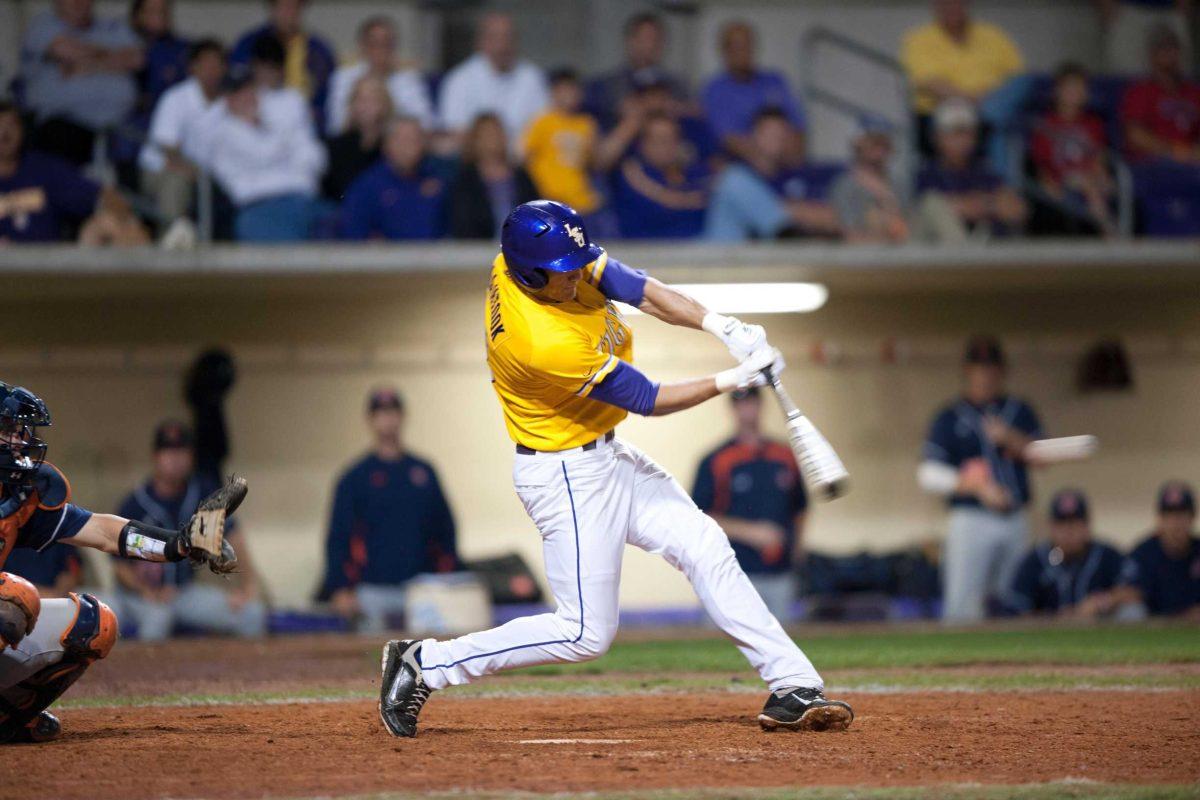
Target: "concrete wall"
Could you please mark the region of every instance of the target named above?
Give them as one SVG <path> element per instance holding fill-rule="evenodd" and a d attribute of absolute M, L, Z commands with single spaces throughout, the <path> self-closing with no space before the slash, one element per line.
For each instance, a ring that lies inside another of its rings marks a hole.
<path fill-rule="evenodd" d="M 463 551 L 470 557 L 516 549 L 539 565 L 538 539 L 508 484 L 511 452 L 483 362 L 480 332 L 484 275 L 442 277 L 190 278 L 75 278 L 12 282 L 0 352 L 0 376 L 42 392 L 55 412 L 51 456 L 71 476 L 80 503 L 106 510 L 145 472 L 150 428 L 160 416 L 184 413 L 179 379 L 186 359 L 205 344 L 228 343 L 237 355 L 241 375 L 228 403 L 235 452 L 230 465 L 249 476 L 253 490 L 243 514 L 273 593 L 282 603 L 302 603 L 318 579 L 323 530 L 333 476 L 366 444 L 361 414 L 364 392 L 377 381 L 396 382 L 409 398 L 411 448 L 432 458 L 440 470 L 459 523 Z M 934 409 L 957 392 L 959 340 L 973 330 L 996 330 L 1010 341 L 1013 391 L 1032 399 L 1051 434 L 1096 433 L 1103 443 L 1095 461 L 1042 473 L 1035 481 L 1041 501 L 1060 484 L 1081 484 L 1093 494 L 1099 532 L 1126 546 L 1150 524 L 1153 491 L 1168 476 L 1200 481 L 1200 431 L 1194 423 L 1200 389 L 1200 290 L 1195 281 L 1139 285 L 1138 280 L 1088 291 L 1052 285 L 1007 289 L 999 274 L 984 291 L 907 278 L 831 283 L 831 300 L 816 314 L 761 318 L 791 361 L 786 382 L 843 454 L 856 483 L 849 497 L 815 510 L 811 546 L 835 552 L 889 548 L 941 535 L 942 512 L 914 488 L 913 469 L 925 426 Z M 724 436 L 728 410 L 718 401 L 668 419 L 632 419 L 619 430 L 689 485 L 697 460 Z M 638 363 L 658 379 L 681 378 L 722 368 L 728 357 L 715 340 L 635 317 Z M 1129 394 L 1081 397 L 1073 387 L 1075 363 L 1088 340 L 1117 333 L 1127 340 L 1134 354 L 1137 390 Z M 685 582 L 664 564 L 636 552 L 626 566 L 623 601 L 634 606 L 688 602 L 692 596 Z M 893 335 L 911 344 L 910 363 L 886 366 L 878 357 L 880 342 Z M 813 362 L 812 347 L 819 340 L 835 344 L 844 358 L 824 366 Z"/>

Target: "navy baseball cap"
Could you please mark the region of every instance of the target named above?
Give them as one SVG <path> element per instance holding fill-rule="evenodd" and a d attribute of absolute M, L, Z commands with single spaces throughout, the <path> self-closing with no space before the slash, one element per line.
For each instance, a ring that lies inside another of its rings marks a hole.
<path fill-rule="evenodd" d="M 1051 500 L 1050 509 L 1050 516 L 1053 521 L 1062 522 L 1080 520 L 1086 521 L 1089 517 L 1089 509 L 1087 499 L 1083 492 L 1077 489 L 1064 489 L 1056 493 Z"/>
<path fill-rule="evenodd" d="M 1006 363 L 1004 352 L 999 341 L 995 336 L 979 334 L 968 339 L 964 352 L 964 363 L 969 364 L 998 366 L 1003 367 Z"/>
<path fill-rule="evenodd" d="M 1194 514 L 1196 509 L 1194 493 L 1191 487 L 1181 481 L 1170 481 L 1162 486 L 1158 495 L 1157 509 L 1161 513 L 1169 513 L 1182 512 Z"/>
<path fill-rule="evenodd" d="M 166 449 L 191 448 L 195 442 L 191 429 L 184 423 L 178 420 L 169 419 L 161 422 L 155 429 L 153 439 L 153 450 L 157 452 Z"/>
<path fill-rule="evenodd" d="M 368 397 L 368 412 L 373 413 L 382 410 L 404 410 L 404 401 L 398 390 L 392 387 L 380 387 L 372 390 Z"/>

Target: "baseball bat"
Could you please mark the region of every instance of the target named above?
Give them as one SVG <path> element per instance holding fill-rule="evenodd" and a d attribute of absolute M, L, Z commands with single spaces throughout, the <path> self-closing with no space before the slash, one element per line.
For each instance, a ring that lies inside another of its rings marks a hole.
<path fill-rule="evenodd" d="M 785 417 L 791 447 L 806 483 L 819 499 L 831 501 L 845 494 L 849 489 L 849 475 L 841 460 L 828 441 L 798 407 L 772 369 L 768 368 L 763 371 L 773 389 Z"/>

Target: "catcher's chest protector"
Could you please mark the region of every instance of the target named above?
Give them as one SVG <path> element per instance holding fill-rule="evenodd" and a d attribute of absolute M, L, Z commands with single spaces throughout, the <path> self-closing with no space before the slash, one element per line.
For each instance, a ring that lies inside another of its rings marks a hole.
<path fill-rule="evenodd" d="M 4 514 L 0 519 L 0 568 L 3 568 L 9 554 L 15 546 L 20 530 L 38 508 L 39 500 L 36 492 L 31 492 L 22 501 L 15 497 L 6 497 L 0 501 L 0 514 Z"/>

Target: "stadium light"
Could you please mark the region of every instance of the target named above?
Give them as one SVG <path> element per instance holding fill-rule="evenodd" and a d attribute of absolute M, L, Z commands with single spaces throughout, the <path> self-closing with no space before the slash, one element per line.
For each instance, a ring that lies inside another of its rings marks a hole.
<path fill-rule="evenodd" d="M 780 282 L 776 283 L 729 283 L 671 284 L 675 288 L 690 295 L 711 310 L 723 313 L 759 314 L 796 313 L 806 313 L 816 311 L 824 305 L 828 297 L 828 290 L 823 284 L 806 282 Z M 640 314 L 640 310 L 633 309 L 631 313 Z"/>

